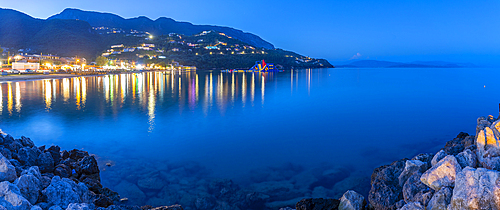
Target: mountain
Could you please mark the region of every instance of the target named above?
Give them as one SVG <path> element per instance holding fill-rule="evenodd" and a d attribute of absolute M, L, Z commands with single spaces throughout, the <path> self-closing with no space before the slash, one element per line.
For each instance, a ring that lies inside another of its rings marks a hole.
<path fill-rule="evenodd" d="M 259 48 L 274 49 L 273 45 L 256 35 L 232 28 L 226 27 L 207 25 L 196 25 L 186 22 L 178 22 L 170 18 L 161 17 L 155 20 L 152 20 L 146 17 L 142 16 L 135 18 L 126 19 L 114 14 L 89 11 L 85 11 L 69 8 L 64 10 L 59 14 L 49 17 L 48 20 L 59 19 L 82 20 L 87 22 L 94 27 L 102 27 L 115 28 L 125 30 L 133 30 L 146 31 L 155 35 L 162 35 L 171 33 L 175 33 L 189 35 L 193 35 L 201 32 L 202 31 L 208 31 L 212 30 L 224 33 L 239 40 Z"/>
<path fill-rule="evenodd" d="M 56 53 L 63 56 L 78 56 L 91 57 L 97 53 L 105 49 L 101 40 L 98 35 L 87 22 L 76 20 L 47 20 L 37 19 L 17 11 L 9 9 L 0 9 L 0 45 L 3 47 L 18 49 L 26 49 L 40 53 Z"/>
<path fill-rule="evenodd" d="M 416 61 L 407 63 L 399 62 L 382 61 L 376 60 L 358 60 L 342 65 L 337 65 L 336 68 L 455 68 L 474 67 L 478 67 L 473 64 L 467 63 L 456 63 L 440 61 Z"/>
<path fill-rule="evenodd" d="M 33 54 L 52 54 L 64 57 L 69 56 L 85 57 L 89 62 L 94 60 L 99 56 L 104 56 L 115 62 L 119 61 L 148 64 L 171 64 L 176 63 L 187 66 L 195 66 L 206 69 L 248 68 L 254 65 L 255 61 L 264 59 L 282 69 L 299 68 L 329 68 L 333 67 L 329 62 L 323 59 L 315 59 L 292 52 L 274 48 L 274 46 L 255 35 L 227 27 L 196 25 L 190 23 L 178 22 L 168 18 L 159 18 L 154 21 L 145 17 L 126 19 L 114 14 L 82 11 L 77 9 L 68 9 L 59 14 L 45 20 L 35 18 L 15 10 L 0 8 L 0 47 L 5 48 L 2 59 L 8 51 L 12 56 L 18 52 Z"/>

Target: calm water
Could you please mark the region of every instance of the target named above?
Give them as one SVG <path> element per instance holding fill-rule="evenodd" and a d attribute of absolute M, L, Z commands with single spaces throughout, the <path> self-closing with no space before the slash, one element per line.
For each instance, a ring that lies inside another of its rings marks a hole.
<path fill-rule="evenodd" d="M 157 72 L 86 77 L 63 79 L 0 83 L 0 129 L 16 137 L 28 136 L 38 145 L 58 145 L 67 150 L 74 148 L 83 149 L 99 156 L 101 161 L 113 161 L 119 168 L 121 160 L 149 160 L 174 162 L 195 161 L 213 171 L 210 176 L 230 178 L 242 183 L 248 182 L 248 175 L 251 170 L 291 163 L 309 167 L 325 164 L 343 165 L 369 175 L 375 167 L 405 157 L 410 157 L 421 152 L 435 152 L 461 131 L 475 133 L 476 117 L 492 114 L 497 116 L 500 90 L 500 84 L 494 79 L 500 77 L 498 69 L 314 69 L 261 74 L 255 73 L 222 73 L 214 71 L 182 72 Z"/>

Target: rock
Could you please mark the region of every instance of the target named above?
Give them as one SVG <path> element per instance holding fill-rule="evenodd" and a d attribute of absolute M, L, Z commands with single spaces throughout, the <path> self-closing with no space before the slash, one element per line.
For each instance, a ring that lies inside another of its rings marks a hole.
<path fill-rule="evenodd" d="M 314 198 L 310 198 L 308 199 L 304 199 L 300 201 L 296 204 L 296 210 L 323 210 L 338 209 L 338 207 L 340 203 L 340 201 L 336 199 L 332 199 Z"/>
<path fill-rule="evenodd" d="M 81 176 L 79 180 L 87 185 L 91 191 L 98 193 L 102 187 L 102 186 L 99 180 L 100 179 L 99 174 L 85 175 L 85 174 Z"/>
<path fill-rule="evenodd" d="M 371 177 L 371 188 L 369 192 L 368 199 L 371 205 L 373 205 L 375 209 L 385 210 L 388 209 L 396 209 L 402 200 L 403 206 L 404 204 L 402 197 L 401 187 L 399 184 L 399 177 L 403 170 L 407 159 L 401 159 L 403 160 L 396 161 L 389 165 L 381 166 L 374 170 Z"/>
<path fill-rule="evenodd" d="M 398 210 L 425 210 L 425 208 L 418 202 L 410 202 L 412 203 L 408 203 Z"/>
<path fill-rule="evenodd" d="M 421 181 L 426 185 L 437 191 L 441 188 L 448 186 L 453 187 L 454 185 L 456 175 L 461 169 L 461 168 L 456 159 L 453 155 L 448 155 L 440 161 L 430 169 L 425 172 L 421 177 Z"/>
<path fill-rule="evenodd" d="M 419 173 L 414 173 L 406 182 L 403 187 L 402 191 L 404 200 L 406 203 L 417 202 L 424 204 L 428 203 L 432 196 L 432 193 L 428 187 L 420 181 L 421 174 Z M 426 194 L 429 193 L 431 194 Z"/>
<path fill-rule="evenodd" d="M 435 193 L 434 194 L 429 203 L 427 206 L 427 210 L 446 210 L 448 205 L 449 204 L 450 204 L 452 193 L 452 189 L 448 187 L 444 187 Z"/>
<path fill-rule="evenodd" d="M 63 210 L 60 206 L 56 205 L 52 206 L 47 210 Z"/>
<path fill-rule="evenodd" d="M 22 175 L 26 174 L 35 176 L 37 179 L 41 180 L 42 177 L 40 172 L 38 166 L 31 166 L 31 167 L 24 171 L 23 171 L 21 175 Z"/>
<path fill-rule="evenodd" d="M 58 165 L 61 159 L 60 148 L 61 147 L 57 146 L 54 145 L 50 147 L 47 150 L 51 155 L 54 162 L 54 165 Z"/>
<path fill-rule="evenodd" d="M 11 142 L 6 144 L 5 147 L 10 150 L 13 154 L 13 155 L 17 153 L 23 146 L 22 145 L 18 140 L 15 140 Z"/>
<path fill-rule="evenodd" d="M 415 173 L 423 173 L 427 168 L 426 162 L 425 164 L 424 162 L 417 160 L 407 160 L 405 164 L 405 167 L 403 171 L 398 178 L 400 187 L 401 186 L 403 186 L 408 178 Z"/>
<path fill-rule="evenodd" d="M 493 132 L 493 130 L 488 127 L 485 128 L 486 145 L 487 146 L 494 147 L 498 149 L 499 147 L 497 140 Z"/>
<path fill-rule="evenodd" d="M 0 146 L 0 154 L 4 156 L 4 157 L 8 159 L 12 159 L 12 152 L 8 149 L 2 146 Z"/>
<path fill-rule="evenodd" d="M 487 121 L 485 117 L 480 117 L 477 119 L 476 136 L 478 136 L 479 132 L 485 128 L 491 126 L 491 123 L 488 121 Z"/>
<path fill-rule="evenodd" d="M 475 168 L 477 165 L 477 157 L 475 153 L 474 153 L 469 149 L 465 149 L 464 151 L 456 155 L 457 162 L 459 163 L 462 168 L 464 168 L 467 166 Z"/>
<path fill-rule="evenodd" d="M 267 182 L 257 183 L 251 185 L 251 189 L 256 192 L 260 192 L 264 194 L 269 195 L 271 200 L 287 200 L 301 196 L 294 193 L 293 194 L 294 185 L 286 181 L 269 181 Z"/>
<path fill-rule="evenodd" d="M 450 141 L 448 141 L 443 149 L 446 154 L 453 155 L 455 155 L 463 151 L 465 147 L 466 138 L 470 135 L 469 134 L 462 132 L 458 134 L 457 137 Z"/>
<path fill-rule="evenodd" d="M 141 179 L 139 179 L 137 185 L 141 188 L 149 190 L 160 190 L 167 184 L 163 180 L 156 176 L 152 176 L 154 177 L 148 177 Z"/>
<path fill-rule="evenodd" d="M 175 204 L 177 205 L 165 206 L 153 208 L 150 210 L 184 210 L 181 205 Z"/>
<path fill-rule="evenodd" d="M 355 191 L 349 190 L 341 197 L 339 206 L 339 210 L 360 210 L 364 208 L 366 204 L 366 202 L 363 196 Z"/>
<path fill-rule="evenodd" d="M 59 176 L 63 178 L 68 178 L 70 177 L 72 173 L 71 172 L 71 168 L 68 166 L 64 164 L 60 164 L 56 166 L 54 171 L 54 175 Z"/>
<path fill-rule="evenodd" d="M 198 195 L 195 200 L 195 203 L 194 203 L 197 210 L 210 210 L 214 208 L 216 204 L 216 200 L 215 197 L 209 194 L 201 194 L 203 195 Z"/>
<path fill-rule="evenodd" d="M 22 147 L 18 153 L 18 157 L 21 164 L 30 166 L 35 165 L 36 161 L 38 157 L 41 153 L 36 147 L 31 148 L 29 147 L 24 147 L 23 149 Z"/>
<path fill-rule="evenodd" d="M 208 188 L 208 192 L 213 195 L 219 200 L 221 200 L 228 201 L 239 188 L 236 184 L 234 184 L 232 180 L 226 179 L 223 179 L 219 180 L 215 180 L 209 183 Z"/>
<path fill-rule="evenodd" d="M 435 154 L 431 161 L 431 166 L 433 166 L 437 164 L 440 160 L 447 156 L 447 154 L 443 151 L 445 150 L 440 150 L 437 154 L 436 152 L 436 156 Z"/>
<path fill-rule="evenodd" d="M 95 206 L 87 204 L 88 203 L 71 203 L 71 205 L 70 203 L 66 209 L 67 210 L 94 210 L 95 208 Z"/>
<path fill-rule="evenodd" d="M 98 166 L 97 162 L 94 156 L 85 156 L 79 163 L 81 173 L 89 175 L 91 174 L 95 174 L 100 172 Z"/>
<path fill-rule="evenodd" d="M 75 149 L 74 149 L 69 152 L 69 157 L 74 160 L 77 161 L 78 161 L 83 158 L 89 156 L 88 152 Z"/>
<path fill-rule="evenodd" d="M 35 145 L 33 141 L 31 139 L 24 136 L 21 136 L 20 140 L 21 144 L 25 147 L 34 147 Z"/>
<path fill-rule="evenodd" d="M 22 195 L 25 198 L 33 205 L 37 202 L 39 194 L 41 190 L 41 185 L 40 180 L 33 175 L 25 174 L 24 174 L 16 180 L 14 184 L 19 188 Z"/>
<path fill-rule="evenodd" d="M 10 163 L 10 161 L 6 159 L 3 155 L 0 155 L 0 182 L 7 181 L 12 182 L 16 180 L 17 176 L 16 172 L 16 168 Z"/>
<path fill-rule="evenodd" d="M 431 162 L 434 156 L 434 154 L 427 153 L 423 153 L 421 154 L 420 154 L 412 158 L 412 160 L 417 160 L 422 161 L 422 162 L 427 164 L 427 168 L 425 170 L 429 169 L 432 165 L 431 166 Z"/>
<path fill-rule="evenodd" d="M 17 186 L 7 181 L 4 181 L 0 183 L 0 206 L 2 206 L 9 210 L 26 210 L 31 208 L 32 206 L 29 201 L 24 198 L 21 194 L 20 190 Z"/>
<path fill-rule="evenodd" d="M 105 208 L 111 205 L 113 205 L 113 201 L 109 198 L 103 195 L 96 195 L 96 197 L 93 201 L 94 205 L 98 207 L 103 207 Z"/>
<path fill-rule="evenodd" d="M 99 192 L 99 194 L 101 194 L 109 198 L 114 202 L 119 202 L 120 200 L 120 195 L 116 192 L 113 191 L 108 188 L 102 188 Z"/>
<path fill-rule="evenodd" d="M 40 206 L 36 205 L 32 206 L 33 207 L 29 210 L 43 210 Z"/>
<path fill-rule="evenodd" d="M 134 203 L 135 204 L 141 204 L 145 202 L 146 196 L 136 185 L 129 182 L 125 180 L 124 180 L 118 184 L 114 189 L 123 197 L 129 198 L 130 202 Z"/>
<path fill-rule="evenodd" d="M 52 205 L 57 205 L 63 208 L 67 208 L 70 203 L 79 203 L 81 202 L 80 197 L 74 190 L 72 186 L 69 182 L 70 181 L 63 181 L 59 176 L 55 176 L 52 180 L 49 186 L 44 190 L 42 192 L 43 195 L 46 196 L 48 203 Z"/>
<path fill-rule="evenodd" d="M 39 167 L 40 171 L 43 173 L 51 173 L 54 169 L 54 161 L 52 156 L 49 152 L 45 152 L 40 155 L 37 160 L 36 163 Z"/>
<path fill-rule="evenodd" d="M 498 184 L 500 182 L 499 178 L 500 174 L 499 172 L 482 168 L 475 169 L 470 167 L 467 167 L 457 174 L 456 180 L 449 208 L 454 209 L 500 209 L 500 187 Z"/>

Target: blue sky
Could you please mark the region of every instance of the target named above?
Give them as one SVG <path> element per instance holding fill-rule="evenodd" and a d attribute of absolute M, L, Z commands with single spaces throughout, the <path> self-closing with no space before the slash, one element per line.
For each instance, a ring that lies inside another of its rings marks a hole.
<path fill-rule="evenodd" d="M 186 21 L 196 24 L 204 24 L 228 26 L 257 34 L 277 47 L 313 57 L 325 58 L 335 64 L 353 59 L 373 59 L 395 61 L 438 60 L 458 62 L 470 62 L 482 65 L 500 65 L 500 1 L 447 1 L 429 1 L 425 0 L 415 1 L 359 1 L 281 0 L 271 1 L 257 0 L 251 1 L 235 0 L 231 1 L 213 0 L 154 1 L 150 0 L 135 1 L 129 0 L 94 0 L 78 1 L 56 0 L 34 0 L 12 1 L 0 0 L 1 7 L 16 9 L 38 18 L 46 18 L 69 7 L 88 10 L 114 13 L 126 18 L 144 16 L 154 19 L 164 16 L 180 21 Z"/>

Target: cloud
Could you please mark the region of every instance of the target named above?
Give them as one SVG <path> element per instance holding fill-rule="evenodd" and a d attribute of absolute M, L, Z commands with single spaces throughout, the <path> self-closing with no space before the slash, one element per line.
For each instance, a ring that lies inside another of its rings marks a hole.
<path fill-rule="evenodd" d="M 350 60 L 357 59 L 361 58 L 362 55 L 359 53 L 356 54 L 350 58 Z"/>

